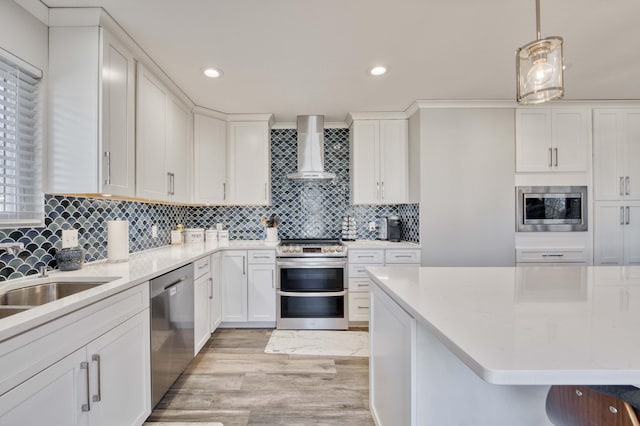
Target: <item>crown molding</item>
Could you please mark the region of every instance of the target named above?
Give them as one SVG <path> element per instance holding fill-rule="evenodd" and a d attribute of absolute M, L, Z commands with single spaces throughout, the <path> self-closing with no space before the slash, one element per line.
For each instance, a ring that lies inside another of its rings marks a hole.
<path fill-rule="evenodd" d="M 273 126 L 275 122 L 275 118 L 273 114 L 269 113 L 250 113 L 246 114 L 227 114 L 227 122 L 236 122 L 257 121 L 268 122 L 269 126 Z"/>
<path fill-rule="evenodd" d="M 40 21 L 45 25 L 49 26 L 49 10 L 47 6 L 39 0 L 14 0 L 14 2 L 20 6 Z"/>
<path fill-rule="evenodd" d="M 395 119 L 400 120 L 409 118 L 405 112 L 351 112 L 346 115 L 345 121 L 346 125 L 350 127 L 354 120 L 383 120 L 387 119 L 391 120 Z"/>
<path fill-rule="evenodd" d="M 199 106 L 195 106 L 192 110 L 193 113 L 196 114 L 205 116 L 218 119 L 224 121 L 228 121 L 228 114 L 227 114 L 214 110 Z"/>

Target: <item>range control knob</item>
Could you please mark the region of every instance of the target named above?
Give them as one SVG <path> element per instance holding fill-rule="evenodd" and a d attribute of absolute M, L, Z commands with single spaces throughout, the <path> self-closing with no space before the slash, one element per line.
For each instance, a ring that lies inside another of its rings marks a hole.
<path fill-rule="evenodd" d="M 298 246 L 296 246 L 295 248 L 294 246 L 294 251 L 297 253 L 301 253 L 302 251 L 302 247 Z"/>

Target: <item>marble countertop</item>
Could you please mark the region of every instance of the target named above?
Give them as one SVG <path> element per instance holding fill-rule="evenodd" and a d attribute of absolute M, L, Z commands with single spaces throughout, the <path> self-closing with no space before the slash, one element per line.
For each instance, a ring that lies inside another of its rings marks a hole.
<path fill-rule="evenodd" d="M 420 244 L 404 241 L 398 242 L 394 242 L 383 240 L 357 240 L 355 241 L 343 241 L 344 245 L 351 249 L 417 249 L 421 248 Z"/>
<path fill-rule="evenodd" d="M 451 351 L 482 379 L 489 383 L 541 385 L 562 384 L 640 384 L 640 267 L 532 266 L 493 268 L 426 268 L 397 267 L 368 267 L 373 282 L 443 342 Z"/>
<path fill-rule="evenodd" d="M 224 250 L 275 249 L 274 245 L 260 240 L 232 240 L 227 248 L 215 248 L 206 243 L 190 243 L 179 246 L 168 246 L 130 254 L 128 262 L 113 263 L 102 261 L 87 263 L 80 270 L 65 272 L 56 271 L 49 273 L 48 279 L 37 279 L 32 276 L 21 279 L 10 280 L 0 284 L 0 294 L 13 289 L 58 279 L 73 280 L 86 279 L 109 282 L 88 290 L 0 319 L 0 342 L 74 311 L 132 287 L 218 251 Z"/>

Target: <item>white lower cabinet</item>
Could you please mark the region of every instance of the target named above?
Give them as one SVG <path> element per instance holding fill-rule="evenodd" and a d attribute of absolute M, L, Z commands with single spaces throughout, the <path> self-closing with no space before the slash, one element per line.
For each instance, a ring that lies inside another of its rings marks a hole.
<path fill-rule="evenodd" d="M 221 274 L 222 290 L 222 321 L 234 323 L 266 322 L 273 323 L 276 318 L 275 261 L 275 250 L 253 250 L 243 251 L 223 251 L 222 258 Z"/>
<path fill-rule="evenodd" d="M 0 397 L 0 425 L 105 425 L 141 425 L 151 412 L 150 401 L 150 337 L 149 310 L 145 309 L 71 354 L 58 361 Z"/>
<path fill-rule="evenodd" d="M 209 329 L 210 333 L 214 332 L 220 324 L 222 320 L 222 306 L 221 283 L 221 267 L 222 253 L 214 253 L 210 259 L 210 272 L 211 276 L 210 285 L 211 286 L 210 293 L 210 303 L 209 312 L 210 316 Z"/>
<path fill-rule="evenodd" d="M 249 273 L 248 280 L 248 321 L 276 321 L 276 301 L 275 278 L 275 264 L 250 264 L 248 268 Z"/>
<path fill-rule="evenodd" d="M 210 302 L 212 283 L 210 261 L 210 255 L 194 262 L 194 333 L 194 356 L 198 353 L 206 343 L 211 335 L 210 326 Z"/>
<path fill-rule="evenodd" d="M 222 322 L 247 322 L 247 252 L 238 250 L 223 251 L 222 258 L 221 274 L 222 294 Z"/>
<path fill-rule="evenodd" d="M 363 291 L 359 292 L 349 292 L 349 321 L 357 322 L 364 321 L 369 321 L 369 295 L 368 291 Z"/>
<path fill-rule="evenodd" d="M 627 202 L 597 202 L 594 209 L 595 213 L 594 250 L 594 265 L 640 265 L 640 201 L 631 201 Z"/>

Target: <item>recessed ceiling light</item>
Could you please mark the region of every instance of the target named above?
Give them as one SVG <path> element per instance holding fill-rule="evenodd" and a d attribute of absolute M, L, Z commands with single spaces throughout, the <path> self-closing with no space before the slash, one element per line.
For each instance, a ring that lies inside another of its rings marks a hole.
<path fill-rule="evenodd" d="M 369 74 L 373 76 L 380 76 L 386 73 L 387 72 L 387 68 L 383 66 L 375 66 L 369 69 Z"/>
<path fill-rule="evenodd" d="M 213 67 L 207 67 L 203 69 L 203 71 L 204 75 L 211 78 L 217 78 L 221 77 L 223 73 L 222 72 L 221 70 Z"/>

